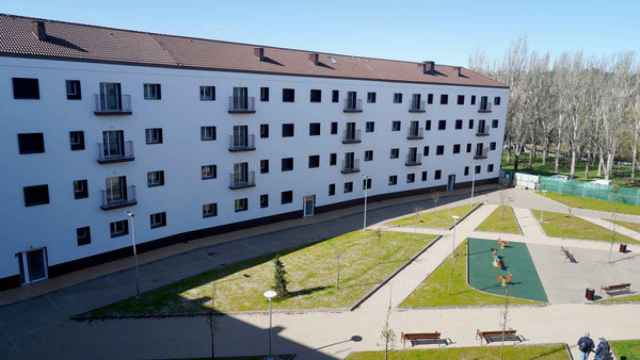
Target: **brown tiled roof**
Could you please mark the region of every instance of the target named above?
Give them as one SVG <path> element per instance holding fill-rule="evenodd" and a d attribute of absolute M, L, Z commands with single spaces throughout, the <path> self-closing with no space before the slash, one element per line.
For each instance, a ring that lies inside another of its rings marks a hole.
<path fill-rule="evenodd" d="M 317 64 L 313 58 L 314 52 L 263 46 L 116 29 L 94 26 L 0 14 L 0 56 L 20 56 L 162 66 L 188 68 L 254 72 L 290 75 L 327 77 L 404 82 L 497 87 L 506 87 L 501 83 L 465 68 L 459 77 L 457 67 L 437 65 L 432 73 L 425 74 L 421 63 L 352 56 L 320 53 Z M 46 36 L 38 36 L 37 21 L 43 22 Z M 260 58 L 257 53 L 257 48 L 264 48 L 264 58 Z"/>

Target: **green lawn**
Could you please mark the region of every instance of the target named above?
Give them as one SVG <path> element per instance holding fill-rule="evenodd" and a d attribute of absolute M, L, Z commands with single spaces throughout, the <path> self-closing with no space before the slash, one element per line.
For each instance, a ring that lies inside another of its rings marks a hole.
<path fill-rule="evenodd" d="M 639 232 L 640 232 L 640 223 L 638 223 L 628 222 L 615 220 L 611 222 L 613 222 L 616 224 L 634 231 Z"/>
<path fill-rule="evenodd" d="M 495 346 L 450 348 L 394 351 L 390 356 L 390 360 L 421 360 L 425 359 L 434 360 L 443 360 L 464 359 L 473 360 L 500 359 L 501 350 L 504 349 L 504 360 L 569 360 L 570 358 L 567 353 L 565 346 L 561 344 L 551 344 L 549 345 L 512 346 L 498 347 Z M 346 360 L 384 360 L 384 352 L 358 352 L 350 354 Z"/>
<path fill-rule="evenodd" d="M 455 250 L 455 257 L 450 256 L 405 299 L 400 306 L 407 308 L 438 307 L 465 306 L 492 305 L 501 305 L 505 303 L 505 297 L 483 292 L 470 287 L 467 281 L 467 240 Z M 510 297 L 510 303 L 515 304 L 540 304 L 532 300 Z M 449 280 L 451 284 L 449 289 Z"/>
<path fill-rule="evenodd" d="M 612 212 L 635 215 L 640 215 L 640 206 L 607 201 L 593 198 L 568 195 L 552 192 L 547 192 L 545 193 L 539 192 L 539 194 L 551 199 L 562 203 L 570 207 L 594 210 L 608 212 Z"/>
<path fill-rule="evenodd" d="M 521 230 L 518 223 L 512 207 L 503 205 L 500 205 L 488 218 L 475 229 L 478 231 L 494 232 L 505 233 L 522 234 Z"/>
<path fill-rule="evenodd" d="M 547 235 L 553 237 L 603 241 L 610 242 L 614 236 L 616 242 L 635 243 L 640 243 L 633 239 L 624 235 L 620 234 L 577 217 L 566 214 L 554 212 L 544 211 L 542 219 L 543 220 L 542 227 Z M 531 210 L 538 221 L 541 219 L 541 210 Z"/>
<path fill-rule="evenodd" d="M 617 359 L 619 359 L 625 355 L 627 360 L 640 360 L 640 340 L 625 340 L 623 341 L 611 341 L 610 343 L 612 346 Z"/>
<path fill-rule="evenodd" d="M 632 302 L 640 302 L 640 294 L 635 294 L 637 295 L 627 295 L 629 296 L 621 295 L 615 296 L 604 299 L 597 302 L 597 303 L 602 304 L 614 304 Z"/>
<path fill-rule="evenodd" d="M 436 238 L 432 235 L 400 233 L 396 232 L 356 231 L 281 255 L 288 274 L 290 297 L 273 303 L 275 309 L 343 308 L 350 306 Z M 273 255 L 249 260 L 206 272 L 145 293 L 138 299 L 133 297 L 90 312 L 89 316 L 120 316 L 148 314 L 195 313 L 214 309 L 219 312 L 262 311 L 268 307 L 262 293 L 273 286 L 274 272 Z M 340 255 L 340 289 L 336 289 L 337 267 L 337 255 Z"/>
<path fill-rule="evenodd" d="M 448 229 L 456 223 L 452 216 L 457 216 L 461 219 L 475 209 L 480 204 L 474 203 L 434 211 L 422 212 L 417 214 L 413 214 L 393 221 L 388 224 L 393 226 L 418 227 Z"/>

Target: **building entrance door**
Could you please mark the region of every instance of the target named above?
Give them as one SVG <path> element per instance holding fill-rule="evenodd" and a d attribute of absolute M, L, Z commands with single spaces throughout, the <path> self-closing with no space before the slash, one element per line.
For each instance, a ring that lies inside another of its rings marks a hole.
<path fill-rule="evenodd" d="M 315 195 L 311 195 L 309 196 L 305 196 L 303 199 L 303 211 L 304 217 L 313 216 L 315 212 Z"/>
<path fill-rule="evenodd" d="M 31 283 L 43 280 L 48 277 L 48 265 L 46 248 L 37 249 L 26 251 L 16 254 L 20 269 L 21 282 L 24 284 Z"/>
<path fill-rule="evenodd" d="M 447 191 L 449 191 L 450 192 L 455 190 L 455 182 L 456 177 L 455 174 L 451 174 L 453 175 L 449 175 L 448 178 Z"/>

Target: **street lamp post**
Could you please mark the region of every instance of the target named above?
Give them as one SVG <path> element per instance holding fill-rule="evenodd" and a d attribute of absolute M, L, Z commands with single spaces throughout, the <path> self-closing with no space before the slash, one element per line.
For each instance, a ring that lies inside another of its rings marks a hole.
<path fill-rule="evenodd" d="M 272 299 L 277 296 L 277 293 L 273 290 L 268 290 L 263 294 L 266 299 L 268 300 L 269 304 L 269 319 L 268 340 L 268 355 L 266 359 L 269 360 L 273 360 L 272 351 L 272 340 L 271 336 L 272 322 Z"/>
<path fill-rule="evenodd" d="M 367 222 L 367 199 L 368 191 L 367 193 L 368 187 L 368 176 L 364 176 L 363 180 L 364 194 L 364 206 L 363 225 L 363 231 L 366 230 Z"/>
<path fill-rule="evenodd" d="M 475 188 L 475 172 L 476 174 L 475 167 L 475 163 L 472 170 L 472 175 L 471 192 L 471 198 L 474 198 Z"/>
<path fill-rule="evenodd" d="M 140 296 L 139 273 L 139 265 L 137 255 L 137 248 L 135 238 L 135 215 L 132 211 L 127 211 L 126 213 L 129 219 L 130 229 L 130 237 L 132 244 L 134 258 L 135 264 L 135 277 L 136 293 L 136 297 Z"/>
<path fill-rule="evenodd" d="M 459 221 L 460 217 L 461 216 L 453 215 L 452 218 L 454 219 L 454 223 L 452 241 L 452 255 L 455 256 L 455 252 L 456 230 L 457 222 Z"/>

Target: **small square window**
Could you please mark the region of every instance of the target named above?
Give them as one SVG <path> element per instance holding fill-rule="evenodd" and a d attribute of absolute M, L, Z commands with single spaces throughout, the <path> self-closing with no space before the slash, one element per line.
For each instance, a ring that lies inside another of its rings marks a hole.
<path fill-rule="evenodd" d="M 475 168 L 475 174 L 480 174 L 481 170 L 481 165 L 476 165 Z"/>
<path fill-rule="evenodd" d="M 285 172 L 286 171 L 292 171 L 294 167 L 294 162 L 293 158 L 283 158 L 281 161 L 281 171 Z"/>
<path fill-rule="evenodd" d="M 458 118 L 455 122 L 455 129 L 458 130 L 462 129 L 463 127 L 463 120 L 459 119 Z"/>
<path fill-rule="evenodd" d="M 19 154 L 26 154 L 43 153 L 45 152 L 44 139 L 43 133 L 22 133 L 18 135 Z"/>
<path fill-rule="evenodd" d="M 373 150 L 366 150 L 364 154 L 364 161 L 372 161 L 373 159 Z"/>
<path fill-rule="evenodd" d="M 488 164 L 487 167 L 487 172 L 491 173 L 492 172 L 494 171 L 494 165 L 492 164 Z"/>
<path fill-rule="evenodd" d="M 492 128 L 498 128 L 498 119 L 493 119 L 492 122 Z"/>
<path fill-rule="evenodd" d="M 372 187 L 372 179 L 369 177 L 368 177 L 364 179 L 363 180 L 362 184 L 363 190 L 370 190 Z"/>
<path fill-rule="evenodd" d="M 310 157 L 309 155 L 308 164 L 309 168 L 319 168 L 320 164 L 320 156 L 318 155 L 311 155 Z"/>
<path fill-rule="evenodd" d="M 346 182 L 345 184 L 344 182 L 344 187 L 343 192 L 346 193 L 351 193 L 353 190 L 353 182 Z"/>
<path fill-rule="evenodd" d="M 201 129 L 201 141 L 212 141 L 216 140 L 216 127 L 214 126 L 202 126 Z"/>
<path fill-rule="evenodd" d="M 391 159 L 395 159 L 399 158 L 399 149 L 397 148 L 392 148 L 390 152 L 390 157 Z"/>
<path fill-rule="evenodd" d="M 329 184 L 328 189 L 328 195 L 330 196 L 334 196 L 335 194 L 336 188 L 335 184 Z"/>
<path fill-rule="evenodd" d="M 203 218 L 214 217 L 218 215 L 217 207 L 217 203 L 210 203 L 208 204 L 204 204 L 202 207 L 202 214 Z"/>
<path fill-rule="evenodd" d="M 337 163 L 337 154 L 335 153 L 331 153 L 330 156 L 330 160 L 329 165 L 331 166 L 335 166 Z"/>
<path fill-rule="evenodd" d="M 394 93 L 393 102 L 396 103 L 402 103 L 402 93 Z"/>
<path fill-rule="evenodd" d="M 371 133 L 375 131 L 375 122 L 371 121 L 367 121 L 365 125 L 365 130 L 367 133 Z"/>
<path fill-rule="evenodd" d="M 469 166 L 465 166 L 464 171 L 464 176 L 468 176 L 469 174 Z"/>
<path fill-rule="evenodd" d="M 263 102 L 268 102 L 269 100 L 269 87 L 261 87 L 260 90 L 260 101 Z"/>
<path fill-rule="evenodd" d="M 321 90 L 317 89 L 314 89 L 310 90 L 310 102 L 315 103 L 320 103 L 321 101 Z"/>
<path fill-rule="evenodd" d="M 400 131 L 401 129 L 401 122 L 399 121 L 393 121 L 392 124 L 392 131 Z"/>
<path fill-rule="evenodd" d="M 268 138 L 269 136 L 269 124 L 260 124 L 260 137 L 263 138 Z"/>
<path fill-rule="evenodd" d="M 260 208 L 267 208 L 269 205 L 269 198 L 268 194 L 261 194 L 260 197 L 259 202 L 260 200 Z"/>
<path fill-rule="evenodd" d="M 441 94 L 440 99 L 440 104 L 443 105 L 447 105 L 448 103 L 448 95 L 446 94 Z"/>
<path fill-rule="evenodd" d="M 457 105 L 464 105 L 465 101 L 465 96 L 463 95 L 458 95 L 457 98 Z"/>
<path fill-rule="evenodd" d="M 422 171 L 421 174 L 421 181 L 425 182 L 426 180 L 427 182 L 428 176 L 427 171 Z"/>
<path fill-rule="evenodd" d="M 144 99 L 147 100 L 160 100 L 161 98 L 161 85 L 159 84 L 144 84 Z"/>
<path fill-rule="evenodd" d="M 83 131 L 72 131 L 69 133 L 70 137 L 70 147 L 72 151 L 85 150 L 85 146 L 84 135 Z"/>
<path fill-rule="evenodd" d="M 439 156 L 444 155 L 444 145 L 437 145 L 436 150 L 436 155 Z"/>
<path fill-rule="evenodd" d="M 406 175 L 406 182 L 409 183 L 414 183 L 415 181 L 415 175 L 414 173 L 410 173 Z"/>
<path fill-rule="evenodd" d="M 201 168 L 201 178 L 202 180 L 215 179 L 217 176 L 217 166 L 215 165 L 203 165 Z"/>
<path fill-rule="evenodd" d="M 267 159 L 263 159 L 261 160 L 260 161 L 260 173 L 264 174 L 269 173 L 269 160 Z"/>
<path fill-rule="evenodd" d="M 166 212 L 161 212 L 159 213 L 155 213 L 150 215 L 150 228 L 152 229 L 166 226 Z"/>
<path fill-rule="evenodd" d="M 426 120 L 425 125 L 425 130 L 430 131 L 431 129 L 431 124 L 432 124 L 431 120 Z"/>
<path fill-rule="evenodd" d="M 35 186 L 28 186 L 23 188 L 25 207 L 35 206 L 40 205 L 49 204 L 49 198 L 48 185 L 37 185 Z"/>
<path fill-rule="evenodd" d="M 38 79 L 28 78 L 12 78 L 13 89 L 14 99 L 40 99 L 39 87 L 39 83 Z"/>
<path fill-rule="evenodd" d="M 433 104 L 434 95 L 431 93 L 430 92 L 427 96 L 427 104 Z"/>
<path fill-rule="evenodd" d="M 438 130 L 446 130 L 446 120 L 439 120 L 438 123 Z"/>
<path fill-rule="evenodd" d="M 429 146 L 424 146 L 423 151 L 423 156 L 429 156 Z"/>
<path fill-rule="evenodd" d="M 390 175 L 388 179 L 388 185 L 391 186 L 397 185 L 397 175 Z"/>
<path fill-rule="evenodd" d="M 285 102 L 294 102 L 295 100 L 295 90 L 290 88 L 286 88 L 282 90 L 282 101 Z"/>
<path fill-rule="evenodd" d="M 285 191 L 281 192 L 281 204 L 287 204 L 292 203 L 293 197 L 293 192 L 291 191 Z"/>
<path fill-rule="evenodd" d="M 312 136 L 319 136 L 321 133 L 321 127 L 320 123 L 310 123 L 309 128 L 309 135 Z"/>
<path fill-rule="evenodd" d="M 77 180 L 73 181 L 74 198 L 77 199 L 81 199 L 88 198 L 88 182 L 85 178 L 85 180 Z"/>
<path fill-rule="evenodd" d="M 453 147 L 453 153 L 455 154 L 459 154 L 461 150 L 461 145 L 459 144 L 454 144 Z"/>
<path fill-rule="evenodd" d="M 294 135 L 294 124 L 283 124 L 282 127 L 282 137 L 293 137 Z"/>
<path fill-rule="evenodd" d="M 153 128 L 149 129 L 145 129 L 146 143 L 147 144 L 162 144 L 163 142 L 163 135 L 162 128 Z"/>
<path fill-rule="evenodd" d="M 491 142 L 490 145 L 490 150 L 492 151 L 496 150 L 496 142 Z"/>
<path fill-rule="evenodd" d="M 66 83 L 66 95 L 68 100 L 80 100 L 81 98 L 81 84 L 79 80 L 66 80 L 65 85 Z"/>
<path fill-rule="evenodd" d="M 338 132 L 338 122 L 332 122 L 331 125 L 331 129 L 330 133 L 333 135 L 337 134 Z"/>
<path fill-rule="evenodd" d="M 215 86 L 200 86 L 200 100 L 203 101 L 215 101 L 216 99 L 216 91 Z"/>
<path fill-rule="evenodd" d="M 469 153 L 472 151 L 472 144 L 470 143 L 469 142 L 466 146 L 466 152 Z"/>
<path fill-rule="evenodd" d="M 440 180 L 442 176 L 442 171 L 440 170 L 435 170 L 434 179 L 436 180 Z"/>
<path fill-rule="evenodd" d="M 122 220 L 118 221 L 112 222 L 110 224 L 110 238 L 114 238 L 127 235 L 129 232 L 128 220 Z"/>
<path fill-rule="evenodd" d="M 367 95 L 367 103 L 376 103 L 376 92 L 368 92 Z"/>
<path fill-rule="evenodd" d="M 339 101 L 339 90 L 332 90 L 332 102 L 334 103 L 338 103 Z"/>
<path fill-rule="evenodd" d="M 472 94 L 470 104 L 473 105 L 477 104 L 476 103 L 476 97 L 477 96 L 473 95 Z"/>
<path fill-rule="evenodd" d="M 80 246 L 87 245 L 91 243 L 91 234 L 89 225 L 84 227 L 82 227 L 76 228 L 76 235 L 77 245 Z"/>
<path fill-rule="evenodd" d="M 499 97 L 495 97 L 494 100 L 494 105 L 499 106 L 501 103 L 501 98 Z"/>
<path fill-rule="evenodd" d="M 234 211 L 237 212 L 247 211 L 248 209 L 248 199 L 246 198 L 242 198 L 240 199 L 236 199 L 234 202 Z"/>
<path fill-rule="evenodd" d="M 469 119 L 468 124 L 468 129 L 474 129 L 474 119 Z"/>
<path fill-rule="evenodd" d="M 158 171 L 151 171 L 147 173 L 147 179 L 148 187 L 155 187 L 162 186 L 165 184 L 164 175 L 164 171 L 160 170 L 156 170 Z"/>

